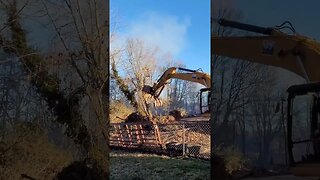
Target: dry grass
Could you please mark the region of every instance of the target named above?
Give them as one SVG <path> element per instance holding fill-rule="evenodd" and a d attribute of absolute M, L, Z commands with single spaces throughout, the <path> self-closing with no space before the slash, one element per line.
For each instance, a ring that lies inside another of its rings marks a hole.
<path fill-rule="evenodd" d="M 229 174 L 232 174 L 233 172 L 240 171 L 246 169 L 245 165 L 247 161 L 244 157 L 242 153 L 234 148 L 233 147 L 221 148 L 218 147 L 218 148 L 214 150 L 214 154 L 216 154 L 223 158 L 225 163 L 225 168 Z"/>
<path fill-rule="evenodd" d="M 210 154 L 211 151 L 210 136 L 211 135 L 207 134 L 196 132 L 186 130 L 185 133 L 185 143 L 189 146 L 201 146 L 200 153 L 201 154 Z M 183 130 L 181 126 L 182 125 L 171 125 L 165 128 L 167 132 L 162 132 L 161 135 L 162 142 L 166 144 L 172 142 L 183 143 Z"/>
<path fill-rule="evenodd" d="M 196 132 L 189 132 L 187 135 L 187 142 L 189 145 L 196 146 L 201 146 L 200 153 L 203 154 L 210 154 L 211 150 L 210 137 L 211 139 L 210 135 Z"/>
<path fill-rule="evenodd" d="M 124 119 L 133 112 L 133 110 L 125 105 L 124 103 L 115 101 L 110 103 L 110 123 L 119 123 L 125 121 L 121 119 L 120 118 L 122 118 Z M 119 118 L 117 117 L 121 117 Z"/>
<path fill-rule="evenodd" d="M 71 154 L 66 151 L 60 149 L 50 142 L 46 135 L 38 127 L 30 125 L 22 124 L 24 125 L 20 125 L 16 127 L 0 140 L 0 150 L 1 154 L 0 171 L 0 179 L 20 179 L 21 174 L 26 174 L 36 179 L 53 179 L 58 172 L 65 166 L 69 164 L 72 160 Z"/>

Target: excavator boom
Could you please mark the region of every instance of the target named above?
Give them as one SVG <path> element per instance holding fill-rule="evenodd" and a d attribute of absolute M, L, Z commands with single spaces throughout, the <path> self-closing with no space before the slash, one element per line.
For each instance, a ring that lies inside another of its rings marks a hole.
<path fill-rule="evenodd" d="M 230 27 L 239 29 L 252 32 L 268 35 L 274 34 L 275 30 L 274 28 L 267 28 L 253 25 L 249 24 L 242 23 L 225 19 L 222 18 L 214 21 L 218 22 L 221 25 L 226 27 Z"/>
<path fill-rule="evenodd" d="M 309 82 L 315 82 L 320 80 L 320 73 L 319 69 L 320 61 L 320 44 L 306 37 L 298 35 L 289 35 L 287 34 L 272 28 L 266 28 L 244 24 L 226 20 L 220 20 L 219 23 L 223 25 L 253 32 L 264 34 L 263 36 L 226 37 L 212 36 L 212 50 L 214 54 L 251 61 L 254 62 L 286 69 L 299 75 Z"/>
<path fill-rule="evenodd" d="M 211 80 L 210 75 L 207 74 L 199 71 L 176 67 L 169 67 L 152 87 L 147 85 L 143 87 L 143 91 L 145 94 L 145 99 L 153 99 L 154 101 L 154 105 L 157 106 L 162 106 L 162 102 L 158 99 L 162 91 L 171 79 L 178 79 L 197 83 L 201 84 L 206 87 L 202 89 L 200 91 L 200 110 L 201 114 L 202 114 L 210 110 L 210 104 L 209 99 L 210 93 L 208 93 L 208 95 L 207 100 L 202 99 L 202 94 L 205 92 L 210 92 L 211 88 Z M 203 108 L 207 109 L 208 110 L 203 110 Z M 177 70 L 181 71 L 183 72 L 178 72 Z M 203 101 L 206 101 L 205 105 Z"/>
<path fill-rule="evenodd" d="M 210 75 L 207 74 L 199 71 L 176 67 L 169 67 L 163 74 L 153 86 L 154 87 L 149 86 L 145 86 L 143 90 L 146 93 L 150 94 L 154 96 L 154 98 L 158 98 L 166 84 L 172 79 L 179 79 L 193 82 L 201 84 L 206 87 L 209 88 L 211 87 L 211 80 Z M 183 71 L 185 72 L 177 72 L 177 70 Z"/>

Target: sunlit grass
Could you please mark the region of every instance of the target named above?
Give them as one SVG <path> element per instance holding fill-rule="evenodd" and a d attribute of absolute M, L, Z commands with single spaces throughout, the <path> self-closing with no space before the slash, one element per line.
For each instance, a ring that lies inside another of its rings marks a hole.
<path fill-rule="evenodd" d="M 148 154 L 134 153 L 112 152 L 110 155 L 110 164 L 111 180 L 154 180 L 163 179 L 167 180 L 174 179 L 203 180 L 210 179 L 210 162 L 201 160 L 193 159 L 171 158 L 164 156 L 152 155 Z"/>

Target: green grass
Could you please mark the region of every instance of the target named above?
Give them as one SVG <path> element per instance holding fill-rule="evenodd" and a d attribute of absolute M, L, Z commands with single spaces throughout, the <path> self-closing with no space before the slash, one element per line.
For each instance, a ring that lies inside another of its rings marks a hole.
<path fill-rule="evenodd" d="M 201 160 L 191 159 L 171 158 L 164 156 L 153 155 L 137 153 L 112 152 L 110 155 L 110 164 L 111 180 L 158 180 L 163 179 L 168 180 L 172 179 L 173 180 L 183 179 L 190 180 L 203 180 L 210 179 L 210 162 Z"/>

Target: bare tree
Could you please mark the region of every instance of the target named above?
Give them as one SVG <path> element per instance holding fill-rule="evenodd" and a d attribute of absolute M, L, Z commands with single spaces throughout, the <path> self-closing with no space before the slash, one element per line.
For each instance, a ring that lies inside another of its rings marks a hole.
<path fill-rule="evenodd" d="M 86 122 L 91 138 L 91 148 L 89 148 L 89 156 L 96 160 L 105 172 L 108 165 L 107 155 L 108 151 L 108 130 L 107 132 L 108 123 L 107 119 L 108 115 L 108 90 L 109 80 L 108 74 L 109 70 L 108 65 L 109 54 L 108 47 L 108 33 L 109 31 L 107 9 L 108 11 L 108 3 L 105 1 L 92 1 L 66 0 L 59 2 L 53 3 L 42 0 L 43 6 L 53 28 L 63 48 L 62 54 L 65 54 L 65 60 L 71 65 L 72 69 L 77 75 L 77 79 L 82 84 L 72 90 L 71 94 L 85 95 L 84 99 L 80 99 L 77 101 L 87 101 L 90 114 L 87 118 Z M 63 15 L 63 19 L 54 12 L 59 7 Z"/>
<path fill-rule="evenodd" d="M 41 8 L 36 10 L 43 12 L 49 25 L 48 27 L 55 36 L 56 41 L 62 48 L 57 48 L 53 50 L 51 55 L 57 53 L 64 61 L 64 69 L 55 69 L 60 73 L 54 73 L 52 65 L 46 64 L 48 61 L 43 54 L 30 46 L 31 42 L 28 38 L 26 32 L 23 27 L 21 12 L 31 1 L 20 2 L 14 1 L 1 1 L 7 21 L 4 26 L 5 31 L 1 31 L 0 40 L 1 47 L 7 54 L 13 54 L 21 59 L 24 68 L 28 74 L 31 83 L 46 102 L 46 104 L 56 117 L 56 121 L 66 126 L 66 133 L 69 137 L 73 138 L 76 143 L 80 144 L 85 153 L 85 158 L 92 160 L 93 165 L 99 168 L 103 174 L 107 174 L 108 160 L 108 135 L 107 131 L 108 123 L 107 119 L 108 113 L 108 60 L 109 56 L 108 47 L 108 18 L 107 14 L 108 4 L 106 1 L 84 1 L 68 0 L 56 2 L 41 0 L 40 5 Z M 66 72 L 62 72 L 66 70 L 73 75 L 71 79 Z M 55 13 L 57 8 L 60 9 L 60 14 Z M 85 112 L 88 108 L 90 113 Z M 89 114 L 89 116 L 83 116 Z"/>
<path fill-rule="evenodd" d="M 156 56 L 157 48 L 149 49 L 145 46 L 143 41 L 138 39 L 128 39 L 125 52 L 126 52 L 123 63 L 125 63 L 123 67 L 125 68 L 126 74 L 127 79 L 131 86 L 134 90 L 136 94 L 137 106 L 138 111 L 152 118 L 149 107 L 146 101 L 143 96 L 142 89 L 144 85 L 151 84 L 157 70 L 157 63 Z"/>
<path fill-rule="evenodd" d="M 280 117 L 273 112 L 273 106 L 276 100 L 280 99 L 277 93 L 283 90 L 278 88 L 275 79 L 275 71 L 271 68 L 261 65 L 241 60 L 223 57 L 215 56 L 212 62 L 213 66 L 213 86 L 212 90 L 213 96 L 213 120 L 216 137 L 215 138 L 217 144 L 222 143 L 224 144 L 237 146 L 240 139 L 242 152 L 245 153 L 248 145 L 247 138 L 249 135 L 251 140 L 258 136 L 259 138 L 257 149 L 253 149 L 260 154 L 260 161 L 266 163 L 271 152 L 270 147 L 274 138 L 282 131 Z M 237 12 L 231 7 L 223 7 L 220 9 L 215 9 L 215 17 L 221 17 L 233 20 L 239 20 L 241 13 Z M 220 36 L 233 36 L 249 35 L 247 33 L 217 25 L 214 26 L 214 34 Z M 229 129 L 231 133 L 225 133 L 225 129 Z M 240 138 L 237 137 L 240 133 Z"/>
<path fill-rule="evenodd" d="M 150 47 L 145 45 L 143 40 L 139 39 L 127 39 L 124 50 L 120 52 L 123 54 L 115 58 L 111 59 L 112 78 L 117 82 L 119 88 L 134 108 L 140 113 L 149 117 L 150 120 L 152 120 L 152 116 L 149 105 L 143 94 L 142 90 L 145 85 L 152 85 L 152 83 L 158 70 L 157 69 L 157 48 L 155 47 L 147 48 Z M 122 71 L 122 74 L 118 73 Z"/>
<path fill-rule="evenodd" d="M 251 125 L 254 133 L 259 140 L 258 143 L 259 161 L 263 164 L 269 163 L 270 158 L 271 154 L 272 142 L 276 136 L 283 130 L 282 125 L 281 116 L 280 116 L 274 112 L 274 107 L 275 103 L 280 99 L 276 94 L 276 93 L 272 87 L 275 85 L 272 78 L 272 71 L 266 70 L 264 74 L 265 80 L 258 87 L 254 88 L 255 90 L 252 95 L 252 100 L 248 106 L 252 115 L 252 121 Z"/>

